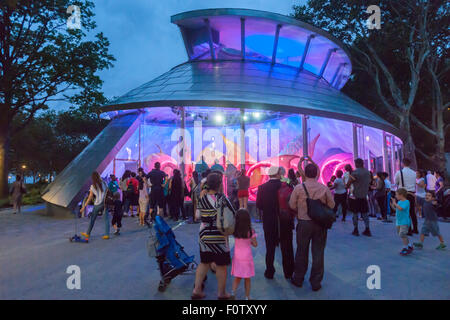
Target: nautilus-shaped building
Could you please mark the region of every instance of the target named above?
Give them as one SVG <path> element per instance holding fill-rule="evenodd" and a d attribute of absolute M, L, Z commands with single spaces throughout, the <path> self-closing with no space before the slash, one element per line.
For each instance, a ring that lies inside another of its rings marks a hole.
<path fill-rule="evenodd" d="M 56 178 L 43 193 L 50 215 L 73 211 L 88 189 L 92 172 L 97 171 L 107 179 L 111 173 L 119 177 L 128 169 L 136 171 L 139 166 L 150 172 L 156 162 L 160 162 L 164 171 L 170 175 L 173 169 L 180 167 L 187 181 L 202 157 L 209 166 L 216 164 L 223 167 L 228 178 L 243 168 L 251 178 L 250 199 L 254 199 L 257 186 L 267 180 L 267 168 L 274 164 L 288 169 L 295 168 L 301 155 L 310 155 L 321 168 L 321 181 L 326 182 L 337 171 L 358 157 L 366 160 L 366 167 L 375 172 L 385 171 L 391 174 L 400 166 L 402 144 L 400 132 L 392 125 L 345 95 L 340 90 L 350 77 L 352 70 L 350 55 L 342 43 L 324 31 L 288 16 L 255 10 L 225 8 L 190 11 L 171 16 L 171 21 L 179 30 L 186 49 L 186 62 L 126 93 L 100 109 L 102 117 L 112 121 Z M 172 54 L 161 51 L 161 56 Z"/>

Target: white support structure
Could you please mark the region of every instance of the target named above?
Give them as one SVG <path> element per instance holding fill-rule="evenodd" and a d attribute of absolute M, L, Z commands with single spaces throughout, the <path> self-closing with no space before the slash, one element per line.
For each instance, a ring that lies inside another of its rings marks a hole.
<path fill-rule="evenodd" d="M 359 157 L 358 150 L 359 152 L 358 143 L 358 139 L 357 124 L 353 123 L 352 127 L 353 139 L 353 156 L 354 160 L 358 158 Z"/>
<path fill-rule="evenodd" d="M 241 170 L 244 169 L 245 169 L 245 157 L 246 153 L 245 136 L 245 118 L 244 120 L 245 113 L 245 109 L 241 108 L 240 111 L 240 130 L 241 128 L 240 137 L 240 152 L 241 166 Z"/>
<path fill-rule="evenodd" d="M 309 142 L 308 135 L 308 120 L 309 116 L 305 115 L 302 115 L 302 131 L 303 149 L 303 156 L 308 156 L 309 154 L 308 146 Z"/>

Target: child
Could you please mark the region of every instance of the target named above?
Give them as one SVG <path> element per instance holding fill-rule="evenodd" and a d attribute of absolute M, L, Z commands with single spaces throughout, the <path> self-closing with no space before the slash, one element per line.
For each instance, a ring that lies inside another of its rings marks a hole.
<path fill-rule="evenodd" d="M 404 246 L 400 253 L 401 255 L 405 256 L 413 252 L 413 247 L 409 244 L 408 235 L 407 236 L 410 224 L 411 226 L 411 222 L 409 214 L 410 202 L 406 199 L 407 195 L 407 190 L 403 188 L 399 188 L 396 193 L 396 197 L 398 202 L 394 199 L 391 200 L 393 205 L 396 209 L 396 224 L 398 233 L 403 242 Z"/>
<path fill-rule="evenodd" d="M 434 192 L 430 190 L 426 190 L 425 200 L 422 207 L 422 210 L 425 220 L 421 230 L 420 238 L 420 242 L 414 243 L 414 246 L 420 249 L 423 248 L 423 244 L 425 235 L 427 235 L 427 237 L 431 231 L 432 236 L 436 236 L 440 239 L 440 244 L 435 249 L 440 250 L 446 248 L 443 237 L 440 233 L 437 218 L 437 212 L 436 207 L 437 203 Z"/>
<path fill-rule="evenodd" d="M 241 279 L 245 279 L 245 288 L 246 300 L 250 300 L 250 291 L 251 279 L 254 275 L 254 263 L 251 248 L 250 246 L 257 247 L 256 235 L 254 231 L 251 227 L 251 221 L 249 212 L 245 209 L 239 209 L 236 214 L 236 219 L 234 236 L 235 238 L 234 253 L 232 261 L 232 266 L 231 275 L 235 276 L 232 287 L 232 296 L 235 297 L 236 290 L 240 283 Z"/>
<path fill-rule="evenodd" d="M 114 235 L 120 235 L 120 229 L 122 226 L 121 222 L 123 213 L 122 212 L 122 203 L 120 200 L 120 193 L 116 192 L 114 195 L 113 215 L 112 221 L 112 225 L 115 230 Z"/>

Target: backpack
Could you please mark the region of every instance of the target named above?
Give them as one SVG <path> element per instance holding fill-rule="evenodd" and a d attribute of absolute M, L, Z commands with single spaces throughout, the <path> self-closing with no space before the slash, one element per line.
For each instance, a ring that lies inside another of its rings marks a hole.
<path fill-rule="evenodd" d="M 307 213 L 310 218 L 319 225 L 324 228 L 329 229 L 333 226 L 332 225 L 336 220 L 336 216 L 333 210 L 324 204 L 318 199 L 311 199 L 304 183 L 303 182 L 303 187 L 305 191 L 307 198 L 306 202 L 307 204 Z"/>
<path fill-rule="evenodd" d="M 293 187 L 292 187 L 285 182 L 283 182 L 278 190 L 279 213 L 280 218 L 286 220 L 291 219 L 295 217 L 297 213 L 296 211 L 291 209 L 289 205 L 289 203 L 290 197 L 293 191 Z"/>
<path fill-rule="evenodd" d="M 133 196 L 135 193 L 135 189 L 130 179 L 127 183 L 127 188 L 126 192 L 128 196 Z"/>
<path fill-rule="evenodd" d="M 219 231 L 224 235 L 226 236 L 230 235 L 234 233 L 235 225 L 235 212 L 228 207 L 227 198 L 223 195 L 222 195 L 219 201 L 220 205 L 218 209 L 216 220 L 216 226 Z"/>
<path fill-rule="evenodd" d="M 381 183 L 381 188 L 376 190 L 375 195 L 376 199 L 377 198 L 381 197 L 386 196 L 386 192 L 385 183 L 383 179 L 380 179 Z"/>
<path fill-rule="evenodd" d="M 106 206 L 110 206 L 114 205 L 114 195 L 112 191 L 108 188 L 106 188 L 105 202 Z"/>

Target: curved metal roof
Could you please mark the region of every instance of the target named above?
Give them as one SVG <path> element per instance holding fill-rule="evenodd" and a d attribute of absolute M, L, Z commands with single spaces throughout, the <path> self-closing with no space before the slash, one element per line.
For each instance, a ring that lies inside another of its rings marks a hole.
<path fill-rule="evenodd" d="M 184 42 L 189 60 L 254 60 L 267 62 L 273 64 L 282 64 L 291 66 L 301 69 L 305 69 L 326 80 L 332 85 L 340 88 L 344 85 L 352 71 L 352 67 L 349 52 L 343 43 L 326 32 L 308 24 L 291 17 L 264 11 L 244 9 L 221 8 L 190 11 L 171 16 L 171 22 L 179 26 Z"/>
<path fill-rule="evenodd" d="M 366 125 L 384 130 L 401 137 L 400 132 L 392 125 L 350 98 L 335 88 L 329 86 L 327 82 L 306 71 L 300 72 L 295 68 L 279 65 L 271 65 L 266 63 L 245 61 L 219 61 L 213 62 L 200 60 L 185 63 L 175 67 L 168 72 L 130 91 L 116 100 L 100 109 L 106 117 L 113 118 L 131 109 L 165 106 L 200 106 L 241 108 L 307 114 L 338 119 Z"/>

